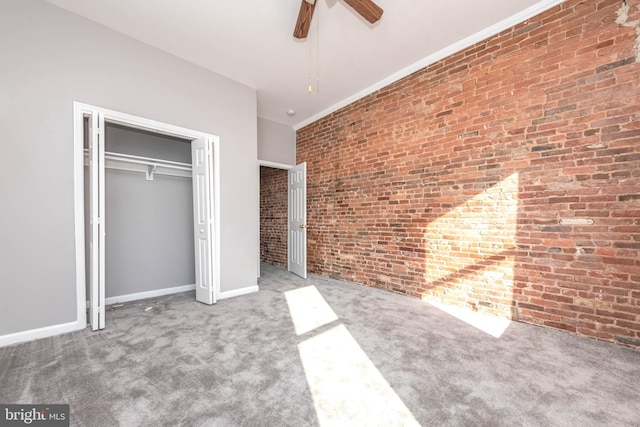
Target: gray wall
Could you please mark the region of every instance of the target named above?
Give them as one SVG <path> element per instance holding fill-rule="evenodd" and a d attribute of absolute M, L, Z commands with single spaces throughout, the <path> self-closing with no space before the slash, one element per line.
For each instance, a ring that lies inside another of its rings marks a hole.
<path fill-rule="evenodd" d="M 195 284 L 192 191 L 191 178 L 167 176 L 156 174 L 153 181 L 147 181 L 144 173 L 107 169 L 105 173 L 106 259 L 106 298 L 191 284 Z M 191 163 L 190 143 L 170 137 L 112 125 L 106 125 L 106 151 Z M 85 219 L 89 214 L 88 168 L 85 168 Z M 89 253 L 88 240 L 88 220 L 85 224 L 87 262 Z M 87 295 L 88 299 L 88 267 L 87 263 Z"/>
<path fill-rule="evenodd" d="M 76 321 L 76 302 L 74 205 L 73 100 L 218 135 L 221 139 L 221 290 L 227 291 L 256 285 L 258 272 L 254 256 L 259 244 L 256 94 L 254 90 L 126 37 L 40 0 L 3 1 L 0 17 L 0 51 L 2 55 L 0 75 L 0 156 L 4 161 L 0 176 L 0 335 Z"/>
<path fill-rule="evenodd" d="M 106 170 L 106 227 L 106 297 L 110 297 L 191 284 L 195 283 L 192 190 L 191 180 L 186 178 L 155 175 L 154 181 L 146 181 L 144 174 L 117 170 Z"/>
<path fill-rule="evenodd" d="M 166 160 L 191 164 L 191 141 L 159 134 L 107 123 L 105 127 L 105 151 L 145 157 L 149 157 Z"/>
<path fill-rule="evenodd" d="M 261 118 L 258 118 L 257 128 L 258 136 L 258 159 L 266 161 L 290 165 L 296 165 L 296 147 L 295 132 L 292 127 Z"/>

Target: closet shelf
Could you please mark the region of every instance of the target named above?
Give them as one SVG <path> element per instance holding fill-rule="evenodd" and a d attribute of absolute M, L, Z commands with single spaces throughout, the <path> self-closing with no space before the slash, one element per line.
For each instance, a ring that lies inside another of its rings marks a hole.
<path fill-rule="evenodd" d="M 192 168 L 190 164 L 160 159 L 109 152 L 105 152 L 105 168 L 119 170 L 145 173 L 147 180 L 153 180 L 154 174 L 173 176 L 188 178 L 192 178 Z M 89 166 L 89 150 L 84 148 L 84 164 Z"/>

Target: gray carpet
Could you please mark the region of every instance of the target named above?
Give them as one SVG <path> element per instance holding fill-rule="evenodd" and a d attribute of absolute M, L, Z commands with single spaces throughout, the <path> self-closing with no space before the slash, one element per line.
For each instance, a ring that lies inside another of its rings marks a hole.
<path fill-rule="evenodd" d="M 194 302 L 192 292 L 131 303 L 107 312 L 107 329 L 99 332 L 82 331 L 0 349 L 0 403 L 70 403 L 72 425 L 85 426 L 191 425 L 216 426 L 358 426 L 363 425 L 490 426 L 640 426 L 640 351 L 524 324 L 512 323 L 498 339 L 421 301 L 373 289 L 313 276 L 305 281 L 274 267 L 263 266 L 259 293 L 224 300 L 211 307 Z"/>

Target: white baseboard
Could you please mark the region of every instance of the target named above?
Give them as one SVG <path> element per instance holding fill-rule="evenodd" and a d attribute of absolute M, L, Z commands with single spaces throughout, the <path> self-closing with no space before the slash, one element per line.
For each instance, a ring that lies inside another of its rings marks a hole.
<path fill-rule="evenodd" d="M 44 338 L 84 329 L 86 326 L 85 322 L 75 321 L 72 322 L 56 325 L 19 332 L 0 336 L 0 347 L 6 346 L 18 343 Z"/>
<path fill-rule="evenodd" d="M 223 299 L 230 298 L 247 294 L 260 291 L 259 290 L 259 285 L 254 285 L 256 286 L 251 286 L 235 290 L 222 292 L 220 294 L 217 299 Z"/>
<path fill-rule="evenodd" d="M 186 285 L 149 291 L 130 294 L 113 297 L 105 298 L 105 305 L 110 305 L 116 303 L 121 303 L 133 301 L 143 299 L 166 295 L 182 292 L 185 292 L 195 290 L 195 284 L 190 285 Z"/>
<path fill-rule="evenodd" d="M 0 347 L 49 337 L 79 330 L 86 328 L 86 323 L 81 321 L 76 321 L 67 323 L 40 328 L 8 334 L 0 336 Z M 162 289 L 107 298 L 105 300 L 106 306 L 118 302 L 125 302 L 188 291 L 195 290 L 195 285 L 185 285 L 176 287 Z M 256 285 L 231 291 L 221 292 L 218 299 L 224 299 L 243 295 L 259 291 L 259 287 Z"/>

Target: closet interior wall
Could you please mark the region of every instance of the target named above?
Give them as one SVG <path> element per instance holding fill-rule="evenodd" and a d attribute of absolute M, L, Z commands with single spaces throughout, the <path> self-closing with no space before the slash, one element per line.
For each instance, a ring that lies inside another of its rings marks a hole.
<path fill-rule="evenodd" d="M 190 177 L 172 176 L 156 173 L 150 181 L 144 172 L 112 169 L 107 165 L 105 176 L 106 282 L 106 299 L 195 284 L 194 262 L 193 209 L 192 183 Z M 105 151 L 109 152 L 191 164 L 191 149 L 190 141 L 107 123 L 105 130 Z M 88 166 L 85 166 L 85 212 L 86 260 L 89 261 L 89 179 Z M 88 126 L 85 120 L 85 149 L 88 140 L 87 136 Z M 89 268 L 87 263 L 87 288 Z"/>

